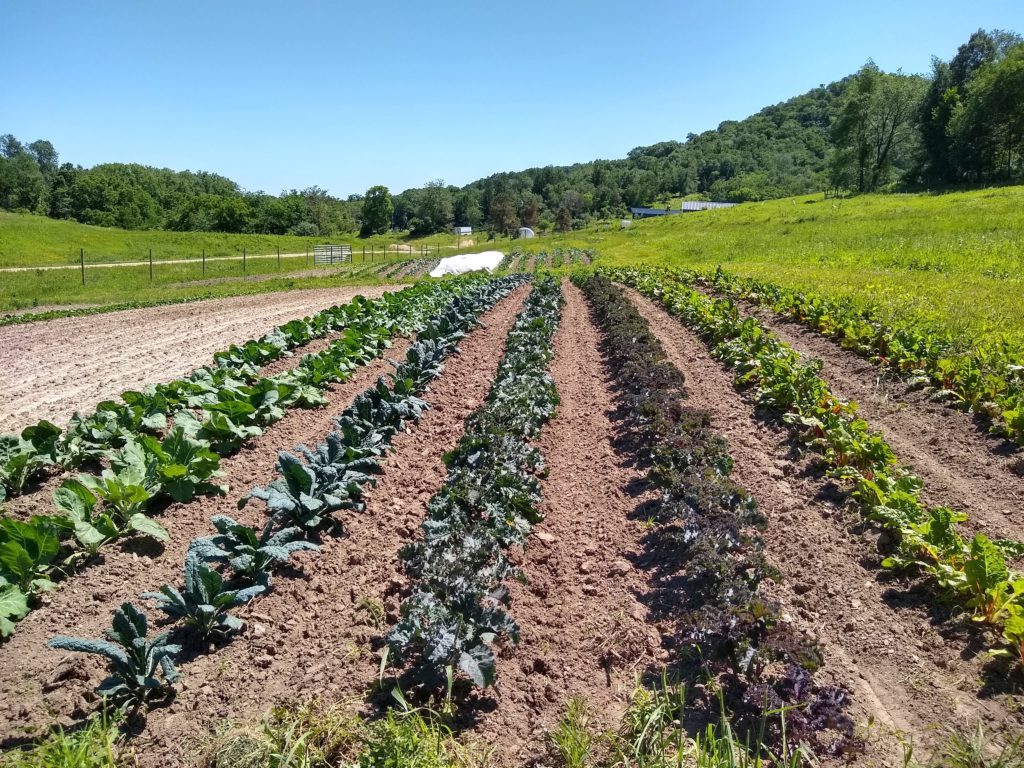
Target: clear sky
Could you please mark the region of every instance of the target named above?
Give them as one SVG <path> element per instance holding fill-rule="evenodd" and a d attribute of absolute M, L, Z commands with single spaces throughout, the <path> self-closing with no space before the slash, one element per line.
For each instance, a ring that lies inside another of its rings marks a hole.
<path fill-rule="evenodd" d="M 666 0 L 641 3 L 573 0 L 349 2 L 345 0 L 0 0 L 4 72 L 0 87 L 0 133 L 13 133 L 24 141 L 50 139 L 64 160 L 88 166 L 113 161 L 219 172 L 250 190 L 278 191 L 316 184 L 341 197 L 381 182 L 396 192 L 438 177 L 458 186 L 494 172 L 623 156 L 632 148 L 705 130 L 852 73 L 870 57 L 886 70 L 926 73 L 933 54 L 948 59 L 975 28 L 1002 28 L 1024 33 L 1024 0 L 858 0 L 852 3 L 817 0 Z"/>

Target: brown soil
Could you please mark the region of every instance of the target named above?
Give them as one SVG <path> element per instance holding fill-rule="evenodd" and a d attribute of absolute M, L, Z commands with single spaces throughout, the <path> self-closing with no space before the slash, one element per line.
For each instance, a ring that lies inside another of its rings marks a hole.
<path fill-rule="evenodd" d="M 627 291 L 665 348 L 669 360 L 685 373 L 690 404 L 710 410 L 713 427 L 727 439 L 734 462 L 733 478 L 754 495 L 769 522 L 763 535 L 769 560 L 781 571 L 781 581 L 766 585 L 772 598 L 780 602 L 785 620 L 822 645 L 826 662 L 819 679 L 851 689 L 855 715 L 868 739 L 868 751 L 858 762 L 867 765 L 900 761 L 899 735 L 912 737 L 916 749 L 943 741 L 949 727 L 984 721 L 987 731 L 1003 726 L 1020 728 L 1019 715 L 1011 715 L 1004 696 L 981 693 L 983 664 L 969 644 L 970 633 L 938 622 L 928 612 L 933 599 L 922 586 L 898 581 L 880 569 L 877 548 L 871 533 L 861 533 L 853 516 L 843 510 L 841 494 L 804 462 L 793 459 L 784 431 L 753 419 L 751 403 L 733 389 L 731 374 L 710 357 L 703 343 L 668 313 L 634 291 Z"/>
<path fill-rule="evenodd" d="M 1005 451 L 1005 442 L 979 431 L 970 415 L 929 400 L 919 392 L 908 392 L 905 383 L 885 378 L 876 366 L 819 334 L 768 310 L 747 305 L 746 310 L 802 356 L 823 360 L 824 366 L 821 375 L 840 399 L 856 401 L 859 414 L 884 435 L 900 460 L 910 465 L 925 483 L 923 498 L 930 504 L 941 504 L 970 513 L 968 526 L 994 537 L 1024 539 L 1024 477 L 1020 472 L 1020 455 Z"/>
<path fill-rule="evenodd" d="M 105 549 L 98 560 L 67 580 L 36 609 L 18 624 L 16 633 L 0 647 L 0 738 L 9 738 L 23 728 L 47 722 L 47 711 L 71 716 L 78 706 L 88 711 L 90 692 L 96 683 L 99 666 L 95 659 L 77 656 L 68 662 L 69 654 L 45 648 L 46 639 L 58 633 L 97 638 L 109 623 L 112 610 L 123 601 L 137 602 L 139 593 L 156 589 L 163 584 L 179 582 L 187 545 L 193 538 L 211 533 L 210 516 L 224 513 L 250 525 L 262 525 L 266 518 L 261 503 L 238 510 L 235 502 L 251 488 L 274 479 L 278 451 L 293 450 L 297 444 L 316 444 L 330 431 L 334 417 L 349 404 L 354 396 L 392 368 L 383 358 L 358 369 L 352 379 L 326 393 L 330 403 L 320 410 L 293 410 L 235 455 L 220 462 L 225 475 L 220 481 L 231 486 L 227 497 L 202 497 L 189 504 L 172 504 L 157 518 L 170 535 L 163 547 L 136 540 Z M 50 686 L 78 668 L 87 670 L 94 677 Z M 409 342 L 402 340 L 387 352 L 390 357 L 402 356 Z"/>
<path fill-rule="evenodd" d="M 530 255 L 522 258 L 520 271 L 530 273 L 534 272 L 536 268 L 536 255 Z"/>
<path fill-rule="evenodd" d="M 614 728 L 626 708 L 638 674 L 644 672 L 660 653 L 661 637 L 656 627 L 646 622 L 647 611 L 640 599 L 648 590 L 646 575 L 630 564 L 642 553 L 642 521 L 634 519 L 633 510 L 647 499 L 640 473 L 611 447 L 616 428 L 609 417 L 615 404 L 599 345 L 599 333 L 591 322 L 581 291 L 566 281 L 563 285 L 566 301 L 555 341 L 555 356 L 550 370 L 562 401 L 555 417 L 545 428 L 539 441 L 549 470 L 542 484 L 541 510 L 546 517 L 530 538 L 520 564 L 528 584 L 510 584 L 511 611 L 521 628 L 522 642 L 499 661 L 496 706 L 472 731 L 473 737 L 498 748 L 499 764 L 524 764 L 528 759 L 541 757 L 545 733 L 555 727 L 571 696 L 584 696 L 599 727 Z"/>
<path fill-rule="evenodd" d="M 229 298 L 33 323 L 0 328 L 0 390 L 5 394 L 0 416 L 0 433 L 18 430 L 42 417 L 61 425 L 77 410 L 89 412 L 100 400 L 114 398 L 123 391 L 177 378 L 211 362 L 213 353 L 233 344 L 263 335 L 278 324 L 316 312 L 360 294 L 377 297 L 388 288 L 374 287 L 305 290 Z"/>
<path fill-rule="evenodd" d="M 187 765 L 220 723 L 250 721 L 274 703 L 315 698 L 331 701 L 352 700 L 357 708 L 378 674 L 379 658 L 370 645 L 387 627 L 374 621 L 373 606 L 382 607 L 392 621 L 398 608 L 399 547 L 414 535 L 429 499 L 444 481 L 443 453 L 453 447 L 462 434 L 464 418 L 481 403 L 494 377 L 507 333 L 529 289 L 523 286 L 484 317 L 485 327 L 474 331 L 461 343 L 459 355 L 448 360 L 445 373 L 431 386 L 426 398 L 432 405 L 419 425 L 397 436 L 376 487 L 367 494 L 367 513 L 346 515 L 344 537 L 327 537 L 320 552 L 299 554 L 295 578 L 279 575 L 273 592 L 239 612 L 248 624 L 243 634 L 228 646 L 184 665 L 185 679 L 178 697 L 169 708 L 150 713 L 146 729 L 136 742 L 142 766 Z M 76 696 L 96 680 L 74 682 Z"/>

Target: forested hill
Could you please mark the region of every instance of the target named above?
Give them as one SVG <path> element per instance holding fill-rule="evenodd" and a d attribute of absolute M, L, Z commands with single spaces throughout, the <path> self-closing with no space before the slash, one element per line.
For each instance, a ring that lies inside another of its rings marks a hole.
<path fill-rule="evenodd" d="M 305 235 L 406 230 L 418 235 L 443 231 L 456 224 L 511 234 L 518 226 L 564 230 L 584 226 L 590 219 L 624 216 L 628 207 L 690 194 L 723 201 L 753 201 L 823 190 L 863 192 L 909 187 L 1016 182 L 1024 178 L 1024 43 L 1016 33 L 979 30 L 947 61 L 936 58 L 930 78 L 883 72 L 870 61 L 854 75 L 703 133 L 632 150 L 626 158 L 499 173 L 458 188 L 437 180 L 393 196 L 383 185 L 340 199 L 315 186 L 274 195 L 244 191 L 232 180 L 210 173 L 179 172 L 127 164 L 106 164 L 87 169 L 59 162 L 56 149 L 45 139 L 24 144 L 12 135 L 0 136 L 0 207 L 104 226 Z"/>
<path fill-rule="evenodd" d="M 571 166 L 535 168 L 513 173 L 500 173 L 470 184 L 468 188 L 480 191 L 488 201 L 503 191 L 540 195 L 547 210 L 578 215 L 583 211 L 612 216 L 624 207 L 643 205 L 666 195 L 700 195 L 717 200 L 742 201 L 783 197 L 822 189 L 825 183 L 824 173 L 832 143 L 829 133 L 850 77 L 769 107 L 744 120 L 722 122 L 716 129 L 686 136 L 685 141 L 668 141 L 634 149 L 622 160 L 600 160 Z"/>

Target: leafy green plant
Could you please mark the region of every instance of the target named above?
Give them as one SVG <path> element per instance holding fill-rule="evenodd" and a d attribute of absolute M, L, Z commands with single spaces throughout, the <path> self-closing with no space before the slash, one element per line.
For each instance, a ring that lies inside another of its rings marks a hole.
<path fill-rule="evenodd" d="M 0 585 L 0 638 L 8 637 L 15 631 L 15 622 L 27 615 L 29 608 L 28 596 L 15 584 Z"/>
<path fill-rule="evenodd" d="M 448 473 L 444 486 L 429 502 L 422 540 L 404 547 L 400 554 L 407 574 L 413 579 L 413 593 L 401 606 L 401 619 L 387 632 L 388 662 L 398 668 L 406 667 L 415 680 L 429 690 L 436 690 L 461 672 L 480 688 L 494 683 L 496 672 L 494 644 L 503 638 L 517 643 L 520 630 L 507 612 L 508 594 L 502 583 L 516 571 L 502 550 L 522 543 L 532 525 L 541 519 L 535 505 L 540 497 L 534 476 L 542 467 L 541 455 L 528 442 L 553 413 L 558 401 L 553 382 L 544 374 L 563 301 L 558 281 L 548 278 L 538 281 L 508 337 L 506 350 L 485 405 L 467 418 L 465 436 L 446 458 Z M 348 419 L 340 420 L 344 427 L 369 432 L 380 422 L 395 424 L 418 415 L 414 407 L 394 409 L 380 389 Z M 413 391 L 422 371 L 438 370 L 433 347 L 425 346 L 398 368 L 395 392 Z M 452 312 L 442 324 L 456 329 L 466 321 Z M 438 336 L 438 348 L 444 350 L 448 342 Z"/>
<path fill-rule="evenodd" d="M 54 519 L 43 516 L 33 516 L 27 522 L 5 517 L 0 520 L 0 587 L 12 584 L 28 595 L 53 589 L 53 584 L 48 575 L 61 552 L 59 530 Z"/>
<path fill-rule="evenodd" d="M 295 552 L 319 550 L 319 546 L 303 539 L 304 531 L 297 526 L 276 530 L 271 520 L 260 533 L 250 527 L 239 523 L 227 516 L 217 515 L 211 519 L 218 534 L 194 540 L 190 547 L 202 560 L 227 562 L 238 579 L 248 583 L 258 584 L 269 588 L 272 571 L 288 561 Z"/>
<path fill-rule="evenodd" d="M 225 637 L 241 629 L 244 622 L 227 611 L 246 603 L 264 592 L 266 588 L 260 584 L 240 589 L 231 589 L 222 575 L 205 564 L 199 552 L 191 549 L 186 556 L 184 572 L 184 589 L 180 590 L 171 585 L 164 585 L 159 592 L 143 593 L 142 598 L 154 600 L 156 607 L 174 619 L 181 620 L 205 639 L 214 636 Z"/>
<path fill-rule="evenodd" d="M 783 419 L 804 443 L 821 451 L 830 467 L 830 474 L 849 483 L 865 517 L 892 532 L 896 550 L 882 561 L 885 567 L 921 569 L 973 611 L 975 620 L 1002 631 L 1008 620 L 1017 615 L 1024 602 L 1024 577 L 1009 570 L 1005 559 L 1022 551 L 1021 542 L 992 541 L 979 534 L 967 544 L 957 528 L 967 517 L 942 507 L 929 509 L 921 500 L 922 482 L 898 462 L 884 438 L 854 416 L 854 406 L 838 402 L 822 380 L 809 376 L 805 386 L 793 386 L 801 360 L 792 350 L 749 318 L 741 320 L 735 306 L 728 299 L 712 299 L 692 287 L 700 278 L 692 272 L 631 269 L 612 271 L 614 277 L 657 299 L 701 335 L 716 356 L 736 371 L 737 386 L 757 384 L 758 392 L 785 393 L 774 402 L 785 408 Z M 949 390 L 949 396 L 963 396 L 966 390 L 954 391 L 956 381 L 967 382 L 976 390 L 985 385 L 980 364 L 938 353 L 926 338 L 904 333 L 886 341 L 886 354 L 893 354 L 897 345 L 914 350 L 906 360 L 906 368 L 924 364 L 921 359 L 938 354 L 935 364 L 941 390 Z M 820 328 L 832 327 L 825 304 L 813 302 L 800 307 L 800 319 L 810 318 Z"/>
<path fill-rule="evenodd" d="M 112 457 L 111 465 L 121 475 L 129 474 L 133 477 L 140 478 L 142 485 L 155 494 L 162 492 L 178 503 L 187 503 L 197 495 L 226 493 L 227 487 L 209 482 L 223 474 L 218 470 L 220 457 L 209 448 L 209 444 L 188 436 L 184 427 L 176 426 L 162 441 L 148 435 L 142 435 L 136 440 L 132 440 Z"/>
<path fill-rule="evenodd" d="M 37 474 L 39 470 L 52 463 L 45 454 L 40 454 L 30 442 L 13 435 L 1 435 L 0 440 L 0 501 L 7 497 L 20 494 L 31 477 Z"/>
<path fill-rule="evenodd" d="M 239 508 L 244 507 L 250 499 L 257 498 L 266 502 L 269 513 L 277 525 L 298 527 L 304 530 L 314 530 L 322 528 L 331 523 L 330 513 L 342 509 L 361 509 L 362 504 L 358 497 L 354 498 L 349 493 L 347 488 L 340 488 L 335 484 L 322 481 L 313 470 L 302 463 L 300 459 L 287 452 L 280 452 L 277 467 L 281 476 L 265 488 L 255 488 L 239 501 Z"/>
<path fill-rule="evenodd" d="M 97 693 L 119 708 L 138 707 L 153 699 L 166 696 L 180 676 L 172 661 L 182 647 L 168 642 L 169 632 L 159 633 L 151 639 L 147 638 L 148 626 L 146 615 L 131 603 L 125 603 L 114 613 L 112 628 L 105 631 L 106 640 L 94 640 L 63 636 L 54 636 L 47 643 L 50 648 L 100 655 L 106 659 L 111 674 L 98 686 Z"/>
<path fill-rule="evenodd" d="M 135 532 L 162 540 L 166 540 L 166 531 L 143 513 L 136 513 L 125 519 L 117 512 L 111 513 L 102 505 L 97 509 L 98 496 L 91 491 L 81 481 L 71 479 L 64 482 L 53 494 L 55 505 L 64 515 L 83 556 L 92 556 L 104 545 L 130 532 Z"/>

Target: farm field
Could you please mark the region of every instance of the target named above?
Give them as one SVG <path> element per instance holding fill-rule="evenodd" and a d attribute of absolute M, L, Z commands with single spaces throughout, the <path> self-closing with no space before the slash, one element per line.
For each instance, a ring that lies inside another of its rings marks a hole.
<path fill-rule="evenodd" d="M 90 263 L 146 260 L 149 247 L 153 249 L 155 260 L 199 258 L 204 249 L 208 258 L 240 257 L 244 247 L 250 255 L 275 254 L 278 247 L 282 254 L 302 254 L 318 243 L 348 243 L 357 252 L 374 247 L 379 258 L 386 247 L 390 253 L 418 253 L 421 246 L 434 248 L 440 245 L 455 252 L 457 245 L 472 246 L 471 239 L 482 245 L 479 235 L 475 238 L 444 233 L 418 238 L 403 233 L 357 237 L 355 232 L 311 238 L 292 235 L 254 235 L 202 232 L 178 232 L 166 230 L 131 230 L 87 225 L 72 221 L 56 220 L 41 216 L 0 211 L 0 268 L 72 265 L 78 264 L 79 249 L 84 249 Z"/>
<path fill-rule="evenodd" d="M 17 489 L 8 470 L 7 520 L 73 515 L 75 525 L 37 523 L 34 536 L 58 541 L 20 580 L 4 559 L 5 596 L 19 594 L 26 608 L 0 615 L 10 636 L 0 646 L 0 736 L 10 764 L 57 722 L 74 730 L 100 703 L 93 689 L 110 672 L 94 646 L 53 636 L 100 638 L 123 602 L 146 611 L 154 655 L 144 690 L 123 682 L 113 693 L 123 702 L 151 699 L 118 730 L 94 726 L 54 742 L 93 748 L 117 738 L 111 765 L 278 765 L 272 755 L 299 749 L 305 765 L 373 764 L 382 755 L 434 765 L 619 765 L 736 764 L 721 756 L 760 743 L 767 763 L 885 765 L 942 765 L 979 727 L 992 754 L 1019 735 L 1023 605 L 1014 583 L 1024 548 L 1022 459 L 1003 409 L 975 419 L 964 402 L 929 398 L 937 385 L 909 387 L 896 365 L 767 307 L 744 285 L 701 271 L 606 267 L 624 261 L 613 248 L 610 256 L 567 250 L 509 253 L 505 277 L 426 281 L 387 297 L 323 311 L 356 290 L 281 293 L 258 317 L 248 298 L 100 315 L 93 346 L 118 349 L 113 336 L 161 322 L 178 329 L 144 352 L 145 369 L 96 361 L 103 385 L 39 403 L 15 426 L 81 409 L 128 388 L 148 393 L 61 429 L 25 433 L 21 450 L 41 460 Z M 77 318 L 4 328 L 12 339 L 75 341 Z M 256 536 L 267 522 L 286 548 L 240 561 L 239 523 Z M 184 464 L 190 493 L 162 470 L 165 453 L 194 441 Z M 129 518 L 111 482 L 138 482 L 147 495 Z M 182 354 L 180 335 L 199 322 L 212 337 Z M 31 552 L 29 533 L 12 524 L 0 533 Z M 122 522 L 98 542 L 82 531 L 104 531 L 99 510 Z M 229 327 L 235 303 L 251 305 L 243 323 Z M 397 280 L 430 264 L 411 262 L 389 276 Z"/>
<path fill-rule="evenodd" d="M 149 304 L 351 284 L 388 282 L 384 273 L 399 269 L 398 265 L 443 255 L 497 247 L 501 245 L 442 233 L 428 238 L 410 238 L 399 234 L 361 238 L 351 234 L 311 239 L 294 236 L 244 235 L 190 232 L 116 230 L 24 214 L 0 212 L 0 313 L 23 313 L 88 306 L 92 308 L 126 303 Z M 352 244 L 354 264 L 313 268 L 311 255 L 314 244 L 330 242 Z M 84 249 L 87 266 L 84 286 L 78 268 L 80 248 Z M 150 278 L 148 251 L 153 250 L 154 270 Z M 112 266 L 120 262 L 130 262 L 130 266 Z M 200 257 L 205 249 L 205 270 Z M 243 268 L 243 248 L 248 254 Z"/>
<path fill-rule="evenodd" d="M 0 432 L 18 431 L 43 417 L 63 426 L 74 411 L 92 408 L 100 401 L 113 398 L 126 390 L 176 379 L 209 362 L 213 353 L 237 341 L 260 336 L 280 323 L 349 301 L 358 294 L 376 298 L 387 289 L 383 286 L 365 286 L 279 292 L 252 297 L 238 297 L 134 310 L 0 328 L 0 389 L 6 395 L 0 423 Z"/>

